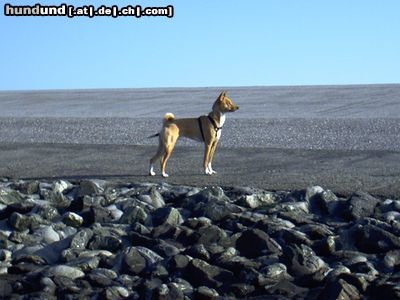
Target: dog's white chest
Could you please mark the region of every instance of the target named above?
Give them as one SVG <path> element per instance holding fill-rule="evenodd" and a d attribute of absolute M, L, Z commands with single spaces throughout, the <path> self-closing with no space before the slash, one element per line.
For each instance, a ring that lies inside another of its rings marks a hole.
<path fill-rule="evenodd" d="M 220 119 L 219 127 L 222 127 L 224 125 L 226 118 L 225 114 L 221 114 Z"/>
<path fill-rule="evenodd" d="M 222 127 L 224 125 L 226 118 L 225 114 L 222 114 L 221 112 L 219 123 L 219 127 L 220 129 L 217 131 L 217 135 L 216 136 L 218 140 L 220 139 L 222 131 Z"/>
<path fill-rule="evenodd" d="M 221 129 L 219 130 L 218 131 L 216 137 L 218 140 L 220 139 L 222 131 L 222 129 Z"/>

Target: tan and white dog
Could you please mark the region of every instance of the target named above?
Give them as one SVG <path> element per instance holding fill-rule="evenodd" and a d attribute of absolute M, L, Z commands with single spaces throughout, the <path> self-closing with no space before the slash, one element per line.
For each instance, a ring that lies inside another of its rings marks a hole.
<path fill-rule="evenodd" d="M 216 173 L 212 168 L 212 161 L 216 147 L 221 135 L 221 130 L 225 120 L 225 114 L 229 112 L 233 112 L 239 109 L 226 95 L 224 90 L 214 103 L 212 107 L 212 111 L 206 116 L 201 116 L 198 118 L 193 118 L 175 119 L 173 113 L 166 113 L 164 117 L 164 122 L 161 131 L 151 137 L 159 136 L 159 144 L 157 152 L 150 160 L 149 175 L 155 176 L 154 168 L 154 164 L 159 158 L 161 163 L 162 177 L 169 177 L 165 170 L 167 161 L 171 154 L 178 138 L 182 136 L 198 141 L 204 142 L 205 146 L 203 165 L 206 174 L 211 175 Z"/>

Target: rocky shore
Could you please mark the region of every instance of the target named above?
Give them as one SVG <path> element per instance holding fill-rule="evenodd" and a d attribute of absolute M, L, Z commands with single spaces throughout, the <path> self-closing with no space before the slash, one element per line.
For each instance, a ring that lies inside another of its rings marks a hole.
<path fill-rule="evenodd" d="M 0 297 L 8 298 L 63 299 L 214 299 L 218 298 L 303 299 L 395 299 L 400 297 L 400 200 L 380 198 L 359 191 L 346 198 L 317 186 L 289 192 L 236 187 L 194 187 L 152 183 L 144 184 L 114 182 L 101 180 L 14 181 L 3 179 L 0 183 Z"/>

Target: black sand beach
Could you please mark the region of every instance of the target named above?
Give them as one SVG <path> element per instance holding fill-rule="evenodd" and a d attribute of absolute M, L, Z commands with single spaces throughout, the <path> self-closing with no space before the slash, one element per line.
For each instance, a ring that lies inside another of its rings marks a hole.
<path fill-rule="evenodd" d="M 219 173 L 216 177 L 203 176 L 200 169 L 203 146 L 184 139 L 180 140 L 167 166 L 171 177 L 166 181 L 173 184 L 212 185 L 246 185 L 276 190 L 281 189 L 289 190 L 314 184 L 318 184 L 339 193 L 348 193 L 360 189 L 379 195 L 392 196 L 400 194 L 399 169 L 400 99 L 400 85 L 360 85 L 356 86 L 315 86 L 227 88 L 228 94 L 240 107 L 239 111 L 228 116 L 214 164 Z M 24 178 L 105 177 L 117 179 L 130 178 L 140 181 L 165 181 L 161 177 L 147 178 L 147 163 L 156 148 L 157 139 L 146 138 L 160 129 L 162 115 L 170 110 L 177 117 L 197 116 L 209 112 L 212 103 L 222 88 L 79 90 L 0 92 L 0 177 Z"/>

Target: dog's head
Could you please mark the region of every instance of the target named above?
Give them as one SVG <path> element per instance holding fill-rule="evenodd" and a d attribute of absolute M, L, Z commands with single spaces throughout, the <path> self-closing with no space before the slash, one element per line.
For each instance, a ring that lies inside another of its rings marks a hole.
<path fill-rule="evenodd" d="M 223 91 L 219 96 L 215 102 L 213 106 L 213 110 L 217 110 L 223 113 L 229 112 L 233 112 L 239 109 L 239 107 L 232 102 L 232 100 L 227 97 L 225 91 Z"/>

